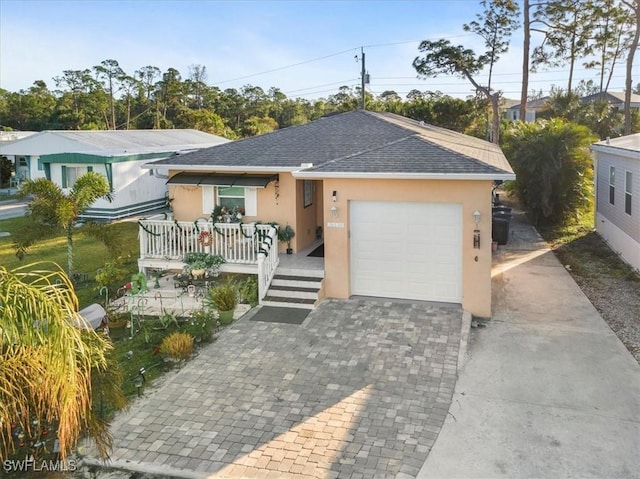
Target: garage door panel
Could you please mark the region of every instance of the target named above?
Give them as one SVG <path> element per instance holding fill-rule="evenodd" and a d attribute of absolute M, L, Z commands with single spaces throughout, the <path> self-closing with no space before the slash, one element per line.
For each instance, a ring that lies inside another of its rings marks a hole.
<path fill-rule="evenodd" d="M 350 202 L 351 262 L 351 294 L 422 300 L 460 302 L 462 297 L 461 238 L 461 206 L 456 204 L 384 202 Z"/>

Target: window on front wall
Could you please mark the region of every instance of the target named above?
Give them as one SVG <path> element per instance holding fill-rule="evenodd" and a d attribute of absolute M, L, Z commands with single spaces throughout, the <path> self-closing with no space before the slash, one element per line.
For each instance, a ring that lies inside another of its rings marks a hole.
<path fill-rule="evenodd" d="M 632 209 L 632 172 L 626 170 L 625 177 L 625 213 L 631 215 Z"/>
<path fill-rule="evenodd" d="M 236 208 L 245 208 L 245 188 L 241 187 L 218 187 L 217 202 L 218 205 L 226 207 L 230 209 Z"/>
<path fill-rule="evenodd" d="M 609 202 L 611 205 L 615 205 L 615 167 L 611 166 L 610 165 L 609 172 Z"/>
<path fill-rule="evenodd" d="M 88 171 L 87 167 L 75 167 L 61 166 L 62 174 L 62 188 L 72 188 L 79 177 L 83 175 Z"/>

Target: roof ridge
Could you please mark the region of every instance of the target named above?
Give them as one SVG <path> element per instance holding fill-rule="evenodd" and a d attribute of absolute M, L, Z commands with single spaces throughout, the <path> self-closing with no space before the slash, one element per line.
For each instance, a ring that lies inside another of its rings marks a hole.
<path fill-rule="evenodd" d="M 355 157 L 363 154 L 372 152 L 398 143 L 410 139 L 414 135 L 411 135 L 395 140 L 389 142 L 372 148 L 363 150 L 330 160 L 307 169 L 305 170 L 312 171 L 321 166 L 329 165 L 346 159 Z"/>

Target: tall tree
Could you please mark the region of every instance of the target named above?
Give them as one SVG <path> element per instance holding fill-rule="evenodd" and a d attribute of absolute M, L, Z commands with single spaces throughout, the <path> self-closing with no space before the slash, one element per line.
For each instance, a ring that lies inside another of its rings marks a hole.
<path fill-rule="evenodd" d="M 426 40 L 420 44 L 419 50 L 424 53 L 424 57 L 416 57 L 413 63 L 414 67 L 419 74 L 425 77 L 432 77 L 442 74 L 458 75 L 466 79 L 491 102 L 492 110 L 492 141 L 497 144 L 499 140 L 499 92 L 493 93 L 486 87 L 480 84 L 474 78 L 486 64 L 487 58 L 483 56 L 478 56 L 471 50 L 460 45 L 454 46 L 447 40 L 442 39 L 434 42 Z"/>
<path fill-rule="evenodd" d="M 188 80 L 184 83 L 188 83 L 188 90 L 193 99 L 193 103 L 196 109 L 201 109 L 204 105 L 204 98 L 205 92 L 208 88 L 206 83 L 207 79 L 207 75 L 206 66 L 195 64 L 189 66 L 189 73 Z"/>
<path fill-rule="evenodd" d="M 477 20 L 463 26 L 465 30 L 474 32 L 483 38 L 485 49 L 484 54 L 476 55 L 471 49 L 466 49 L 462 46 L 454 46 L 447 40 L 442 39 L 438 41 L 423 41 L 418 48 L 425 56 L 415 58 L 413 65 L 419 74 L 427 77 L 442 74 L 455 74 L 469 80 L 475 88 L 485 96 L 492 106 L 491 139 L 494 143 L 499 143 L 499 124 L 500 120 L 499 105 L 499 92 L 494 92 L 491 87 L 491 78 L 494 66 L 502 54 L 508 52 L 510 35 L 518 25 L 519 6 L 514 0 L 484 0 L 480 3 L 484 8 L 483 12 L 477 15 Z M 486 67 L 489 67 L 489 79 L 487 85 L 481 85 L 474 77 Z"/>
<path fill-rule="evenodd" d="M 41 178 L 34 180 L 27 180 L 20 189 L 19 194 L 22 198 L 31 196 L 27 209 L 27 214 L 37 227 L 28 225 L 19 230 L 14 237 L 14 245 L 18 258 L 22 259 L 30 247 L 38 241 L 50 237 L 61 229 L 65 232 L 67 244 L 68 275 L 73 278 L 73 240 L 74 226 L 81 214 L 85 211 L 98 199 L 104 199 L 111 200 L 110 185 L 105 177 L 95 172 L 88 172 L 77 179 L 75 183 L 67 194 L 59 186 L 47 179 Z"/>
<path fill-rule="evenodd" d="M 43 425 L 54 420 L 57 424 L 56 430 L 51 432 L 59 441 L 61 458 L 65 459 L 84 430 L 95 440 L 102 456 L 106 458 L 111 442 L 107 426 L 92 410 L 92 379 L 108 368 L 106 356 L 111 347 L 107 339 L 91 330 L 82 330 L 72 325 L 84 322 L 78 313 L 78 302 L 70 280 L 58 266 L 50 263 L 38 263 L 11 270 L 0 265 L 0 461 L 15 453 L 12 424 L 16 425 L 26 437 L 40 439 Z M 110 384 L 110 397 L 118 397 L 121 408 L 123 399 L 115 384 Z"/>
<path fill-rule="evenodd" d="M 622 4 L 614 0 L 591 0 L 590 6 L 593 23 L 593 43 L 590 50 L 595 58 L 584 63 L 585 68 L 599 68 L 599 92 L 607 92 L 617 62 L 629 48 L 633 34 L 633 20 Z"/>
<path fill-rule="evenodd" d="M 542 66 L 549 66 L 554 67 L 569 64 L 569 72 L 567 84 L 567 91 L 571 93 L 573 86 L 573 77 L 576 65 L 579 59 L 590 53 L 593 24 L 589 6 L 590 0 L 546 0 L 535 10 L 534 17 L 536 23 L 541 24 L 542 28 L 530 29 L 544 34 L 544 39 L 541 45 L 534 49 L 532 66 L 536 69 Z"/>
<path fill-rule="evenodd" d="M 108 59 L 103 61 L 98 65 L 94 67 L 98 79 L 102 79 L 106 84 L 106 90 L 109 96 L 108 98 L 110 115 L 109 129 L 116 129 L 115 97 L 120 79 L 126 75 L 116 60 Z"/>
<path fill-rule="evenodd" d="M 632 81 L 632 72 L 635 53 L 638 48 L 640 37 L 640 2 L 637 0 L 622 0 L 622 4 L 627 7 L 629 15 L 633 22 L 633 26 L 634 30 L 626 62 L 625 91 L 625 104 L 624 111 L 625 115 L 624 124 L 624 133 L 627 135 L 631 133 L 632 127 L 631 107 Z M 638 84 L 638 90 L 640 90 L 640 84 Z"/>
<path fill-rule="evenodd" d="M 483 12 L 476 15 L 477 20 L 471 22 L 462 26 L 465 31 L 472 32 L 480 36 L 484 41 L 486 50 L 484 54 L 487 58 L 488 73 L 487 88 L 491 91 L 492 76 L 494 67 L 501 54 L 506 53 L 509 47 L 509 40 L 513 31 L 519 27 L 518 14 L 519 16 L 519 6 L 514 0 L 482 0 L 480 3 L 484 9 Z"/>
<path fill-rule="evenodd" d="M 522 122 L 526 120 L 527 103 L 529 99 L 528 97 L 530 61 L 531 22 L 531 6 L 529 0 L 523 0 L 523 50 L 522 71 L 521 92 L 519 112 L 519 117 Z"/>

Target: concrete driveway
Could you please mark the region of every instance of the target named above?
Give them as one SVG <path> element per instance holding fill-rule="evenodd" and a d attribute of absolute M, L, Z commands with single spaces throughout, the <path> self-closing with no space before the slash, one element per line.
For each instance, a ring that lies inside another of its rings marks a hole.
<path fill-rule="evenodd" d="M 200 352 L 198 356 L 156 390 L 136 402 L 129 411 L 120 415 L 112 426 L 114 445 L 111 466 L 178 477 L 306 477 L 310 478 L 415 477 L 430 451 L 446 416 L 455 385 L 462 313 L 460 307 L 430 303 L 412 303 L 360 300 L 326 300 L 300 326 L 252 321 L 250 313 L 224 332 L 220 339 Z"/>
<path fill-rule="evenodd" d="M 27 206 L 26 202 L 23 201 L 13 200 L 2 201 L 2 197 L 0 195 L 0 220 L 24 216 L 26 212 Z"/>
<path fill-rule="evenodd" d="M 520 214 L 513 217 L 511 240 L 494 258 L 493 281 L 493 318 L 485 328 L 475 330 L 469 349 L 471 356 L 460 375 L 448 418 L 418 478 L 640 478 L 640 367 L 602 318 L 530 224 Z"/>

